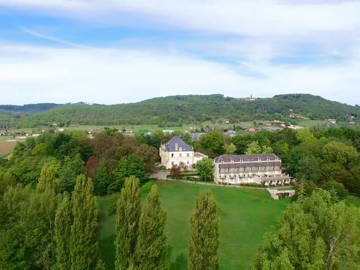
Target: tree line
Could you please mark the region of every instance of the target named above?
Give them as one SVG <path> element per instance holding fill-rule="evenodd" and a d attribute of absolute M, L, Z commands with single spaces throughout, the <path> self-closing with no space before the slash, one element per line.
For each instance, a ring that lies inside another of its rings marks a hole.
<path fill-rule="evenodd" d="M 100 270 L 105 269 L 105 265 L 101 258 L 98 244 L 99 232 L 99 217 L 97 199 L 94 193 L 94 188 L 92 180 L 82 175 L 77 176 L 75 187 L 71 193 L 60 191 L 53 166 L 47 164 L 42 169 L 38 183 L 35 190 L 20 185 L 7 175 L 0 175 L 0 269 L 46 269 L 73 270 L 92 269 Z M 170 269 L 170 249 L 165 231 L 166 215 L 160 204 L 160 197 L 157 185 L 153 185 L 144 202 L 140 199 L 140 180 L 133 176 L 127 178 L 117 201 L 116 220 L 116 238 L 115 243 L 116 254 L 115 269 Z M 191 219 L 192 236 L 189 245 L 189 269 L 218 269 L 218 223 L 216 211 L 216 204 L 211 193 L 205 193 L 198 198 L 195 211 Z"/>
<path fill-rule="evenodd" d="M 35 190 L 20 186 L 5 175 L 0 177 L 0 269 L 106 269 L 105 265 L 100 255 L 98 242 L 99 226 L 99 218 L 97 200 L 93 192 L 93 181 L 81 174 L 77 179 L 73 193 L 60 192 L 51 167 L 45 166 Z M 317 188 L 309 197 L 303 192 L 299 192 L 297 200 L 285 210 L 275 230 L 268 233 L 257 254 L 253 269 L 265 270 L 270 269 L 358 269 L 360 265 L 360 212 L 358 208 L 348 206 L 334 194 Z M 165 229 L 167 215 L 161 206 L 160 195 L 157 185 L 153 184 L 145 200 L 141 201 L 139 180 L 135 177 L 128 177 L 117 200 L 116 221 L 116 237 L 114 245 L 116 254 L 115 269 L 170 269 L 170 250 Z M 192 270 L 219 269 L 222 260 L 218 257 L 219 243 L 219 224 L 217 204 L 212 193 L 206 192 L 198 197 L 194 211 L 190 219 L 191 234 L 189 242 L 188 269 Z"/>
<path fill-rule="evenodd" d="M 143 124 L 172 125 L 199 123 L 206 121 L 213 121 L 223 118 L 235 123 L 239 121 L 268 120 L 278 120 L 291 121 L 290 114 L 294 113 L 310 119 L 327 119 L 331 118 L 346 121 L 351 115 L 359 116 L 360 110 L 358 106 L 352 106 L 324 99 L 318 96 L 303 94 L 278 95 L 271 98 L 261 98 L 253 99 L 224 97 L 224 95 L 198 95 L 172 96 L 147 100 L 141 102 L 129 104 L 109 105 L 110 106 L 96 104 L 92 105 L 81 103 L 60 105 L 52 104 L 41 104 L 22 107 L 6 106 L 1 108 L 9 110 L 3 113 L 10 112 L 16 126 L 21 127 L 31 127 L 46 126 L 53 123 L 60 125 L 76 124 L 89 125 L 139 125 Z M 0 106 L 0 122 L 2 112 Z M 40 112 L 35 114 L 32 112 Z"/>

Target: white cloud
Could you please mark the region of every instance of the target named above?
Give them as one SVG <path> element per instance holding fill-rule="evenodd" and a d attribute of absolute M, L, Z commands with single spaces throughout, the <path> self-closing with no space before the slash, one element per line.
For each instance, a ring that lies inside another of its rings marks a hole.
<path fill-rule="evenodd" d="M 125 19 L 118 12 L 127 12 L 149 17 L 161 24 L 183 28 L 187 28 L 213 32 L 242 34 L 254 36 L 273 35 L 281 36 L 286 35 L 298 35 L 302 36 L 315 35 L 321 32 L 359 31 L 360 23 L 360 1 L 325 1 L 321 3 L 311 3 L 311 1 L 299 1 L 295 4 L 288 1 L 262 0 L 257 1 L 249 0 L 184 0 L 180 1 L 170 0 L 64 0 L 53 0 L 49 1 L 39 0 L 0 0 L 0 6 L 13 6 L 21 8 L 27 8 L 38 9 L 62 16 L 70 16 L 95 19 L 93 18 L 99 16 L 97 22 L 121 22 Z"/>
<path fill-rule="evenodd" d="M 12 44 L 0 44 L 0 81 L 1 103 L 13 103 L 17 104 L 39 102 L 70 102 L 81 101 L 112 104 L 116 103 L 136 101 L 156 96 L 160 96 L 180 94 L 198 94 L 221 93 L 229 96 L 242 97 L 252 94 L 256 96 L 271 96 L 279 93 L 306 92 L 349 103 L 360 103 L 360 97 L 357 93 L 356 85 L 360 85 L 360 79 L 357 71 L 360 70 L 359 58 L 343 64 L 326 67 L 317 67 L 262 64 L 251 66 L 251 71 L 264 75 L 260 77 L 246 76 L 242 69 L 230 68 L 225 64 L 211 62 L 188 55 L 145 50 L 74 48 L 59 48 L 28 46 Z"/>

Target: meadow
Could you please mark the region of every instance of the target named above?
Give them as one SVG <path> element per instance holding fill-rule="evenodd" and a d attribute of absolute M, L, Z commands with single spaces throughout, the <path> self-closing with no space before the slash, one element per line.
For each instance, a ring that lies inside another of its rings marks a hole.
<path fill-rule="evenodd" d="M 254 261 L 258 247 L 261 245 L 264 234 L 268 231 L 272 230 L 282 212 L 290 202 L 289 200 L 277 201 L 272 200 L 265 190 L 231 188 L 202 186 L 198 185 L 179 183 L 157 182 L 160 189 L 162 206 L 167 212 L 167 234 L 171 248 L 171 269 L 179 270 L 186 269 L 190 231 L 189 219 L 194 210 L 197 196 L 201 193 L 209 190 L 213 192 L 218 205 L 220 228 L 220 247 L 219 251 L 220 263 L 220 269 L 249 269 Z M 107 269 L 113 269 L 114 258 L 115 220 L 114 212 L 115 206 L 115 202 L 119 195 L 116 194 L 99 198 L 99 202 L 101 218 L 101 237 L 100 244 L 103 256 L 106 262 Z M 142 186 L 142 190 L 143 198 L 151 186 L 150 185 Z"/>

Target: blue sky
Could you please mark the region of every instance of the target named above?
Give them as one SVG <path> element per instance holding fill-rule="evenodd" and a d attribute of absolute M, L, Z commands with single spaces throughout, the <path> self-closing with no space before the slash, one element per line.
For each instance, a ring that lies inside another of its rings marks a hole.
<path fill-rule="evenodd" d="M 309 93 L 351 104 L 360 104 L 360 1 L 320 0 L 257 0 L 185 0 L 181 1 L 167 0 L 51 0 L 0 0 L 0 82 L 1 104 L 19 104 L 43 102 L 76 102 L 80 101 L 109 104 L 138 101 L 153 97 L 180 94 L 204 94 L 221 93 L 227 96 L 244 97 L 251 95 L 265 97 L 283 93 Z"/>

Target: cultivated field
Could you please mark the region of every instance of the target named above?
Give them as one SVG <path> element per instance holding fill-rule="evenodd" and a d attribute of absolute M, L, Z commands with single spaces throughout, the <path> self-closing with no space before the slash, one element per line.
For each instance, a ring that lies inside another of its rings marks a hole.
<path fill-rule="evenodd" d="M 167 224 L 167 232 L 172 251 L 171 258 L 172 265 L 171 269 L 186 269 L 187 262 L 189 235 L 190 237 L 189 219 L 194 209 L 197 196 L 202 192 L 209 190 L 213 192 L 218 203 L 219 208 L 220 230 L 220 269 L 248 269 L 254 261 L 256 252 L 263 239 L 264 233 L 272 229 L 279 217 L 281 213 L 289 203 L 289 200 L 279 201 L 273 201 L 265 190 L 242 189 L 215 187 L 178 183 L 159 183 L 160 188 L 162 205 L 166 210 L 168 215 Z M 101 247 L 108 269 L 112 269 L 114 258 L 114 235 L 115 217 L 108 214 L 110 209 L 114 209 L 114 202 L 118 198 L 118 194 L 99 198 L 102 219 L 101 226 Z M 148 185 L 144 189 L 149 190 Z"/>
<path fill-rule="evenodd" d="M 15 141 L 10 141 L 0 140 L 0 157 L 1 157 L 5 156 L 11 153 L 15 147 L 16 143 Z"/>

